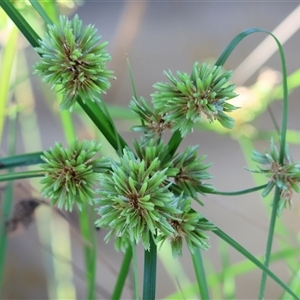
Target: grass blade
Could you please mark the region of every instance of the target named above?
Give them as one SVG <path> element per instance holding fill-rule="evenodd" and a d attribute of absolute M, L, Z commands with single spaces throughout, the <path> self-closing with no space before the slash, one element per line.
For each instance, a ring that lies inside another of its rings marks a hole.
<path fill-rule="evenodd" d="M 248 251 L 229 236 L 224 232 L 220 229 L 216 230 L 212 232 L 221 238 L 240 253 L 262 270 L 269 276 L 279 285 L 290 295 L 294 297 L 294 299 L 296 299 L 300 300 L 300 298 L 285 284 L 272 272 L 262 263 Z"/>
<path fill-rule="evenodd" d="M 120 299 L 125 282 L 126 278 L 128 274 L 131 261 L 133 253 L 132 254 L 132 249 L 133 248 L 129 247 L 126 252 L 124 256 L 124 257 L 116 284 L 113 292 L 111 298 L 112 300 L 116 300 Z"/>
<path fill-rule="evenodd" d="M 9 156 L 8 157 L 0 158 L 0 170 L 8 168 L 25 166 L 43 163 L 43 160 L 41 159 L 41 155 L 43 155 L 43 152 L 34 152 L 36 153 L 31 153 L 19 155 Z"/>
<path fill-rule="evenodd" d="M 53 24 L 53 21 L 51 19 L 40 4 L 39 3 L 38 1 L 34 0 L 29 0 L 31 4 L 42 18 L 44 20 L 46 24 Z"/>

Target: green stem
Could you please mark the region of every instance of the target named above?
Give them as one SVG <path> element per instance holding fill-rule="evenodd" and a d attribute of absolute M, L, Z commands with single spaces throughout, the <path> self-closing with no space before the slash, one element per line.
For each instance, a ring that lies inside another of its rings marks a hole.
<path fill-rule="evenodd" d="M 2 219 L 0 223 L 0 296 L 2 289 L 3 285 L 4 273 L 6 257 L 7 244 L 6 225 L 5 227 L 6 222 L 9 218 L 12 209 L 13 203 L 12 198 L 13 200 L 13 187 L 12 182 L 11 182 L 6 185 L 5 191 L 2 208 Z"/>
<path fill-rule="evenodd" d="M 131 261 L 132 257 L 132 249 L 133 248 L 129 247 L 126 252 L 124 256 L 124 258 L 121 267 L 117 280 L 113 293 L 111 297 L 112 300 L 116 300 L 120 299 L 125 282 L 126 278 L 128 274 Z"/>
<path fill-rule="evenodd" d="M 286 137 L 287 128 L 288 98 L 288 93 L 287 76 L 285 58 L 282 46 L 276 37 L 270 32 L 266 30 L 258 28 L 252 28 L 244 31 L 235 37 L 221 55 L 215 64 L 222 66 L 225 62 L 231 53 L 242 39 L 250 34 L 258 32 L 268 33 L 267 34 L 273 37 L 278 47 L 281 63 L 282 75 L 283 83 L 282 81 L 283 89 L 283 100 L 282 119 L 281 128 L 280 143 L 279 162 L 280 166 L 284 164 L 285 151 Z M 265 267 L 268 268 L 269 264 L 269 260 L 272 247 L 273 236 L 276 220 L 276 216 L 280 195 L 280 189 L 276 189 L 274 197 L 272 213 L 270 224 L 267 244 L 266 248 L 265 261 Z M 266 284 L 266 275 L 264 271 L 261 281 L 259 296 L 261 300 L 263 297 Z"/>
<path fill-rule="evenodd" d="M 280 189 L 276 186 L 274 198 L 273 202 L 272 211 L 269 228 L 268 236 L 265 255 L 264 265 L 268 268 L 270 261 L 272 246 L 275 228 L 276 219 L 277 215 L 278 204 L 280 199 Z M 264 294 L 266 285 L 267 277 L 267 273 L 263 271 L 260 284 L 259 299 L 261 300 L 264 298 Z"/>
<path fill-rule="evenodd" d="M 206 278 L 203 262 L 202 258 L 201 251 L 200 249 L 195 249 L 194 254 L 191 254 L 195 272 L 199 290 L 201 297 L 202 300 L 205 299 L 210 299 L 207 283 Z"/>
<path fill-rule="evenodd" d="M 162 164 L 172 159 L 182 140 L 182 138 L 180 133 L 178 130 L 174 132 L 168 143 L 168 151 L 165 155 L 162 160 Z"/>
<path fill-rule="evenodd" d="M 29 0 L 31 4 L 39 14 L 45 22 L 47 24 L 53 24 L 53 22 L 41 5 L 40 5 L 38 1 L 34 0 Z"/>
<path fill-rule="evenodd" d="M 120 146 L 123 150 L 127 144 L 119 134 L 119 133 L 115 132 L 113 127 L 111 123 L 108 119 L 104 112 L 102 111 L 96 103 L 92 102 L 83 103 L 83 102 L 78 96 L 77 101 L 85 112 L 90 118 L 94 123 L 99 130 L 100 130 L 112 147 L 118 151 L 120 150 Z"/>
<path fill-rule="evenodd" d="M 144 272 L 143 293 L 143 300 L 150 300 L 155 299 L 156 287 L 156 278 L 157 256 L 157 247 L 154 241 L 152 235 L 150 238 L 150 249 L 149 251 L 145 250 L 144 253 Z"/>
<path fill-rule="evenodd" d="M 280 286 L 287 292 L 295 299 L 300 300 L 299 296 L 298 296 L 286 285 L 272 272 L 262 263 L 248 251 L 233 239 L 220 229 L 218 228 L 212 232 L 221 238 L 240 253 L 262 270 L 268 275 Z"/>
<path fill-rule="evenodd" d="M 226 196 L 236 196 L 251 193 L 260 190 L 264 189 L 267 185 L 268 184 L 264 184 L 264 185 L 259 186 L 243 190 L 231 192 L 225 192 L 219 191 L 207 192 L 207 194 L 225 195 Z"/>
<path fill-rule="evenodd" d="M 12 173 L 8 173 L 0 175 L 0 182 L 7 181 L 22 179 L 39 177 L 43 177 L 45 175 L 45 171 L 39 170 L 34 170 L 32 171 L 16 172 Z"/>

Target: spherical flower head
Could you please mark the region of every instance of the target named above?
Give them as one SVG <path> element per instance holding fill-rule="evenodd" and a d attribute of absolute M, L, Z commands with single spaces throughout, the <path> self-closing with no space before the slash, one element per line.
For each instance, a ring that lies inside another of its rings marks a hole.
<path fill-rule="evenodd" d="M 84 140 L 79 143 L 77 139 L 72 142 L 70 148 L 64 148 L 58 141 L 49 151 L 45 151 L 41 158 L 45 163 L 41 164 L 41 168 L 45 171 L 46 175 L 41 181 L 44 186 L 41 191 L 42 195 L 47 198 L 51 199 L 52 206 L 58 201 L 58 208 L 64 208 L 67 210 L 72 211 L 75 202 L 80 210 L 83 203 L 87 202 L 93 204 L 94 193 L 92 186 L 98 182 L 99 176 L 98 172 L 108 169 L 108 162 L 104 159 L 92 159 L 95 154 L 99 151 L 101 145 L 93 141 Z"/>
<path fill-rule="evenodd" d="M 174 230 L 168 221 L 176 213 L 180 212 L 175 206 L 173 202 L 173 194 L 168 190 L 169 186 L 164 184 L 166 177 L 167 168 L 160 171 L 160 162 L 158 158 L 154 159 L 148 167 L 145 161 L 135 157 L 134 153 L 131 150 L 125 149 L 119 163 L 112 161 L 112 171 L 108 173 L 104 173 L 100 174 L 100 179 L 101 187 L 98 192 L 101 198 L 95 201 L 99 206 L 98 212 L 101 217 L 96 223 L 97 226 L 111 229 L 105 240 L 108 240 L 114 235 L 116 235 L 115 249 L 124 251 L 130 245 L 142 241 L 144 248 L 149 250 L 150 244 L 150 235 L 155 237 L 158 231 L 163 232 L 168 236 L 174 235 Z"/>
<path fill-rule="evenodd" d="M 238 108 L 226 102 L 237 95 L 234 91 L 235 86 L 228 83 L 232 75 L 232 71 L 227 71 L 220 75 L 221 66 L 209 66 L 203 63 L 201 66 L 196 62 L 194 65 L 191 75 L 185 73 L 177 72 L 178 79 L 174 77 L 171 71 L 164 73 L 171 83 L 157 83 L 153 86 L 157 91 L 151 95 L 155 110 L 161 114 L 165 114 L 164 120 L 169 121 L 173 123 L 172 131 L 180 130 L 182 137 L 186 136 L 193 128 L 195 122 L 201 119 L 203 113 L 211 123 L 216 120 L 223 126 L 231 129 L 234 125 L 234 120 L 225 113 L 230 112 Z"/>
<path fill-rule="evenodd" d="M 109 78 L 113 78 L 113 72 L 106 69 L 106 62 L 111 59 L 110 55 L 106 52 L 105 48 L 107 44 L 106 42 L 99 44 L 100 37 L 95 36 L 97 31 L 91 24 L 82 29 L 82 22 L 76 14 L 72 21 L 64 16 L 60 16 L 59 24 L 55 25 L 48 25 L 48 31 L 45 36 L 40 42 L 40 47 L 35 49 L 41 56 L 41 60 L 35 66 L 35 74 L 42 76 L 44 82 L 51 83 L 53 87 L 59 86 L 63 97 L 60 107 L 62 109 L 71 109 L 75 103 L 77 97 L 80 97 L 84 103 L 87 101 L 100 101 L 100 94 L 105 92 L 110 86 Z"/>
<path fill-rule="evenodd" d="M 209 237 L 203 231 L 211 231 L 217 229 L 214 225 L 203 217 L 200 213 L 194 211 L 191 207 L 191 200 L 181 194 L 177 199 L 177 203 L 176 207 L 182 212 L 174 215 L 175 219 L 169 221 L 174 230 L 175 230 L 176 234 L 170 237 L 166 236 L 163 232 L 159 235 L 157 241 L 163 243 L 165 240 L 170 239 L 173 257 L 180 256 L 182 255 L 182 250 L 183 240 L 185 240 L 188 248 L 191 253 L 195 253 L 194 252 L 196 248 L 200 248 L 206 251 L 210 246 L 208 241 Z"/>
<path fill-rule="evenodd" d="M 258 170 L 250 170 L 251 172 L 264 174 L 268 177 L 271 178 L 267 185 L 263 191 L 261 196 L 266 197 L 270 193 L 274 186 L 276 186 L 281 189 L 280 200 L 278 206 L 277 214 L 281 215 L 283 208 L 290 207 L 292 206 L 292 199 L 293 191 L 300 193 L 299 182 L 300 184 L 300 163 L 292 163 L 292 160 L 290 156 L 288 146 L 286 146 L 285 153 L 285 158 L 283 164 L 280 163 L 279 158 L 279 154 L 277 149 L 272 138 L 271 143 L 271 152 L 265 151 L 263 154 L 255 150 L 253 151 L 252 160 L 259 163 L 268 166 L 263 168 L 258 166 Z"/>

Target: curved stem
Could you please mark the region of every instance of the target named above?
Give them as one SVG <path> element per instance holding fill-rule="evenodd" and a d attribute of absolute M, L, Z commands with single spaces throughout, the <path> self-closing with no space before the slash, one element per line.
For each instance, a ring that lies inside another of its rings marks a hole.
<path fill-rule="evenodd" d="M 218 191 L 208 192 L 205 194 L 214 194 L 219 195 L 232 196 L 236 196 L 251 193 L 260 190 L 264 189 L 267 185 L 268 184 L 264 184 L 264 185 L 259 186 L 243 190 L 231 192 L 226 192 Z"/>
<path fill-rule="evenodd" d="M 280 140 L 279 165 L 283 165 L 284 161 L 285 153 L 286 136 L 287 128 L 288 99 L 287 76 L 285 58 L 282 46 L 277 38 L 270 32 L 266 30 L 258 28 L 252 28 L 244 31 L 235 37 L 229 45 L 223 52 L 218 60 L 217 59 L 216 65 L 223 65 L 231 53 L 242 39 L 250 34 L 257 32 L 262 32 L 267 34 L 273 37 L 278 47 L 280 56 L 283 82 L 282 81 L 283 89 L 283 101 L 282 118 Z M 268 239 L 266 248 L 266 252 L 265 267 L 268 268 L 269 264 L 269 260 L 272 247 L 273 236 L 275 227 L 276 220 L 276 216 L 278 205 L 280 198 L 280 189 L 276 188 L 273 202 L 273 206 L 269 230 Z M 266 284 L 266 272 L 264 271 L 262 276 L 260 288 L 259 299 L 262 299 L 263 297 Z"/>

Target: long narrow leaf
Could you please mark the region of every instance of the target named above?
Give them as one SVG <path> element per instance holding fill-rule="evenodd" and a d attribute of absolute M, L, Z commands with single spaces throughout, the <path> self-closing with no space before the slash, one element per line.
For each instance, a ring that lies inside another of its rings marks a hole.
<path fill-rule="evenodd" d="M 120 299 L 128 272 L 129 272 L 129 269 L 133 253 L 131 247 L 129 247 L 126 252 L 124 256 L 123 260 L 117 281 L 113 292 L 111 298 L 112 300 L 116 300 Z"/>
<path fill-rule="evenodd" d="M 0 158 L 0 170 L 3 169 L 15 167 L 27 166 L 30 165 L 39 164 L 43 162 L 41 158 L 41 155 L 43 155 L 43 152 L 36 152 L 34 153 L 24 154 L 20 155 L 10 156 L 2 158 Z"/>
<path fill-rule="evenodd" d="M 248 259 L 254 264 L 262 270 L 269 276 L 279 285 L 288 293 L 296 299 L 300 299 L 289 287 L 285 284 L 272 272 L 262 263 L 259 260 L 243 247 L 224 232 L 220 229 L 216 230 L 212 232 L 221 238 L 240 253 Z"/>
<path fill-rule="evenodd" d="M 47 24 L 51 24 L 54 22 L 51 19 L 40 4 L 39 3 L 38 1 L 34 0 L 29 0 L 31 4 L 39 14 L 45 22 Z"/>

